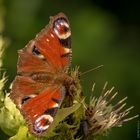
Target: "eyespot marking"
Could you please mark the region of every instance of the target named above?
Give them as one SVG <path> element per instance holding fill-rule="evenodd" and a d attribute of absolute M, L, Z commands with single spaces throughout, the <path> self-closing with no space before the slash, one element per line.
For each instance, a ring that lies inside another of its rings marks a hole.
<path fill-rule="evenodd" d="M 34 44 L 32 51 L 34 55 L 40 55 L 41 54 L 35 45 Z"/>
<path fill-rule="evenodd" d="M 52 98 L 51 98 L 54 102 L 59 104 L 61 102 L 60 99 Z"/>
<path fill-rule="evenodd" d="M 59 39 L 60 42 L 64 48 L 71 48 L 71 36 L 67 37 L 69 38 L 63 39 Z"/>
<path fill-rule="evenodd" d="M 72 52 L 71 49 L 67 48 L 64 49 L 65 53 L 60 56 L 62 57 L 71 57 L 72 56 Z"/>
<path fill-rule="evenodd" d="M 32 53 L 39 58 L 43 60 L 45 60 L 45 58 L 40 52 L 36 46 L 34 45 L 32 49 Z"/>
<path fill-rule="evenodd" d="M 22 104 L 26 103 L 29 99 L 33 98 L 37 95 L 33 94 L 32 95 L 26 96 L 22 99 L 21 104 Z"/>
<path fill-rule="evenodd" d="M 42 115 L 36 119 L 35 123 L 34 124 L 34 129 L 37 133 L 41 133 L 48 129 L 50 125 L 53 121 L 53 117 L 50 116 L 52 115 L 44 115 L 46 114 Z"/>
<path fill-rule="evenodd" d="M 71 53 L 64 53 L 66 54 L 62 54 L 61 57 L 69 57 Z"/>
<path fill-rule="evenodd" d="M 71 32 L 68 24 L 65 18 L 60 18 L 54 21 L 54 23 L 53 28 L 55 33 L 59 38 L 60 39 L 66 39 L 71 36 Z"/>
<path fill-rule="evenodd" d="M 58 105 L 57 107 L 53 107 L 49 109 L 47 109 L 44 113 L 44 114 L 49 115 L 53 117 L 55 116 L 58 109 L 59 109 Z"/>

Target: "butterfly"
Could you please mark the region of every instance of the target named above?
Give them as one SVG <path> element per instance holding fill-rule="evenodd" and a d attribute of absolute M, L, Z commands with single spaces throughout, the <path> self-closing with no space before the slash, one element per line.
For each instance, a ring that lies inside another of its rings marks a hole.
<path fill-rule="evenodd" d="M 57 112 L 61 105 L 66 93 L 66 86 L 71 80 L 71 76 L 68 75 L 68 71 L 70 66 L 72 54 L 71 45 L 71 31 L 68 19 L 64 13 L 59 13 L 55 16 L 51 17 L 49 23 L 41 32 L 37 34 L 35 38 L 28 43 L 24 48 L 18 51 L 17 75 L 14 80 L 12 86 L 11 90 L 10 97 L 14 102 L 27 122 L 30 132 L 37 136 L 41 136 L 45 134 L 45 133 L 49 127 L 53 122 L 55 116 L 56 116 Z"/>

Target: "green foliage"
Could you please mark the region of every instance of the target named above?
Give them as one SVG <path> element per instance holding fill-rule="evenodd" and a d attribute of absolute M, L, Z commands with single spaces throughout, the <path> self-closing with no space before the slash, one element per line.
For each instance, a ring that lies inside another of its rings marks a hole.
<path fill-rule="evenodd" d="M 119 1 L 115 3 L 106 1 L 90 1 L 92 0 L 83 1 L 79 0 L 75 1 L 66 1 L 36 0 L 32 1 L 24 0 L 12 0 L 14 1 L 6 0 L 0 0 L 0 35 L 4 33 L 4 37 L 0 36 L 0 70 L 2 70 L 0 83 L 0 89 L 2 89 L 5 80 L 2 77 L 3 69 L 5 69 L 8 80 L 3 90 L 0 90 L 0 109 L 4 106 L 5 93 L 3 92 L 9 90 L 9 86 L 14 77 L 16 72 L 17 54 L 17 50 L 23 48 L 27 43 L 30 39 L 34 38 L 35 34 L 41 30 L 48 21 L 48 17 L 62 11 L 68 15 L 71 24 L 72 34 L 73 61 L 73 65 L 80 65 L 80 71 L 88 70 L 98 65 L 104 64 L 104 68 L 100 70 L 92 72 L 85 76 L 81 76 L 82 87 L 87 99 L 90 95 L 89 89 L 92 85 L 94 80 L 97 84 L 97 90 L 94 91 L 98 94 L 104 82 L 107 80 L 118 88 L 120 92 L 120 96 L 129 96 L 128 104 L 130 105 L 134 104 L 136 108 L 134 109 L 136 110 L 132 115 L 136 114 L 136 112 L 139 112 L 139 102 L 140 98 L 139 94 L 140 88 L 139 84 L 140 82 L 140 78 L 139 74 L 140 68 L 139 62 L 140 58 L 139 52 L 140 52 L 139 48 L 140 44 L 139 37 L 140 39 L 139 30 L 139 15 L 140 11 L 139 4 L 136 2 L 129 1 L 125 4 L 124 1 Z M 119 131 L 113 131 L 109 136 L 103 139 L 111 139 L 116 140 L 120 139 L 120 136 L 124 137 L 129 140 L 134 139 L 136 132 L 136 122 L 135 122 L 128 125 Z M 5 36 L 10 40 L 8 47 L 5 51 L 5 53 L 2 57 L 2 50 L 4 50 L 5 46 L 1 48 L 1 44 L 7 44 L 7 39 L 5 42 Z M 3 140 L 5 139 L 2 132 L 0 132 L 0 136 L 1 136 Z M 1 69 L 2 63 L 1 58 L 3 57 L 3 66 Z"/>
<path fill-rule="evenodd" d="M 14 135 L 14 133 L 15 135 L 20 125 L 24 124 L 22 123 L 24 122 L 22 117 L 19 111 L 19 110 L 16 109 L 15 105 L 8 96 L 9 96 L 7 93 L 4 99 L 4 103 L 2 108 L 1 106 L 0 113 L 0 126 L 3 131 L 10 136 Z"/>

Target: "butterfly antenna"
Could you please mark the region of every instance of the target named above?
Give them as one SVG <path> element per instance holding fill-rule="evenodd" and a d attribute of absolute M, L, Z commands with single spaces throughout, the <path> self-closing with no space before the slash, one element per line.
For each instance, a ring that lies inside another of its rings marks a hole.
<path fill-rule="evenodd" d="M 105 65 L 100 65 L 96 67 L 86 71 L 80 74 L 80 76 L 84 75 L 95 70 L 100 68 L 104 66 Z"/>

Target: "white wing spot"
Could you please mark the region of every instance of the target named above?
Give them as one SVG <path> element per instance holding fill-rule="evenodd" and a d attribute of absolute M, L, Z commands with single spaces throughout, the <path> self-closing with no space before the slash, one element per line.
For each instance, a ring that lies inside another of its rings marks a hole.
<path fill-rule="evenodd" d="M 51 107 L 54 108 L 59 107 L 59 105 L 57 103 L 53 103 L 55 104 Z"/>
<path fill-rule="evenodd" d="M 50 41 L 47 37 L 46 41 L 49 42 Z"/>
<path fill-rule="evenodd" d="M 54 36 L 51 32 L 51 37 L 54 38 Z"/>
<path fill-rule="evenodd" d="M 32 117 L 36 117 L 38 115 L 36 114 Z"/>
<path fill-rule="evenodd" d="M 65 53 L 70 53 L 70 49 L 68 48 L 64 48 Z"/>

